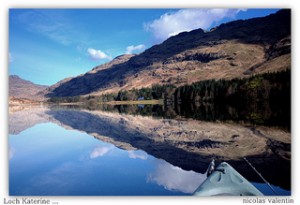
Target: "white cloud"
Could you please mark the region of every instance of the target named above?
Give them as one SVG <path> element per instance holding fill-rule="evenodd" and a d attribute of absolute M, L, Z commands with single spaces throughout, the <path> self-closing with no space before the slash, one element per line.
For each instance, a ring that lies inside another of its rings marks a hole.
<path fill-rule="evenodd" d="M 161 42 L 169 37 L 177 34 L 184 31 L 190 31 L 198 28 L 207 29 L 215 23 L 219 22 L 225 18 L 233 18 L 241 11 L 246 11 L 243 9 L 183 9 L 173 13 L 167 13 L 161 16 L 160 18 L 153 21 L 145 24 L 145 30 L 152 32 L 155 38 L 159 42 Z"/>
<path fill-rule="evenodd" d="M 127 47 L 126 50 L 126 54 L 131 54 L 135 52 L 143 52 L 141 51 L 145 50 L 145 45 L 141 44 L 140 45 L 134 46 L 132 45 Z"/>
<path fill-rule="evenodd" d="M 113 58 L 112 57 L 106 54 L 100 50 L 97 50 L 92 48 L 88 48 L 87 51 L 89 55 L 89 56 L 92 60 L 96 60 L 109 59 L 109 60 Z"/>
<path fill-rule="evenodd" d="M 34 33 L 38 33 L 58 43 L 65 45 L 69 45 L 71 44 L 85 42 L 88 38 L 86 33 L 78 26 L 77 22 L 73 21 L 68 15 L 68 11 L 61 9 L 35 9 L 37 10 L 32 10 L 21 12 L 17 17 L 18 19 L 27 30 Z"/>

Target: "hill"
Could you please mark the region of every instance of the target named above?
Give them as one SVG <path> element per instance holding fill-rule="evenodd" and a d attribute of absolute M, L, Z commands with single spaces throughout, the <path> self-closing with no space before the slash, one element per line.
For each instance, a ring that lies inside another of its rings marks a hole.
<path fill-rule="evenodd" d="M 291 41 L 291 10 L 281 10 L 276 13 L 265 17 L 234 21 L 219 26 L 208 31 L 200 29 L 181 33 L 168 39 L 161 44 L 153 46 L 142 53 L 138 55 L 125 55 L 117 57 L 108 63 L 97 67 L 86 73 L 76 77 L 66 79 L 48 88 L 44 94 L 47 97 L 62 97 L 84 95 L 100 95 L 106 93 L 115 93 L 121 90 L 129 90 L 135 88 L 149 87 L 155 84 L 159 84 L 163 85 L 170 84 L 177 86 L 188 84 L 199 81 L 211 79 L 222 79 L 243 78 L 259 73 L 272 72 L 290 69 L 291 65 L 291 55 L 290 51 Z"/>
<path fill-rule="evenodd" d="M 23 79 L 16 75 L 10 75 L 9 78 L 9 97 L 12 98 L 16 99 L 17 98 L 23 98 L 35 100 L 37 99 L 41 99 L 43 96 L 38 93 L 40 92 L 47 88 L 49 86 L 35 84 L 30 81 L 26 80 Z"/>

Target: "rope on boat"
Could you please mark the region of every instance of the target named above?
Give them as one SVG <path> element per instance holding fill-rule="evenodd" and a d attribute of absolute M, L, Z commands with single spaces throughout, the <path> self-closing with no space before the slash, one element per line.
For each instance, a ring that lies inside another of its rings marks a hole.
<path fill-rule="evenodd" d="M 274 189 L 266 179 L 259 173 L 256 169 L 246 158 L 245 156 L 244 159 L 249 165 L 260 177 L 271 189 L 276 195 L 278 195 Z"/>

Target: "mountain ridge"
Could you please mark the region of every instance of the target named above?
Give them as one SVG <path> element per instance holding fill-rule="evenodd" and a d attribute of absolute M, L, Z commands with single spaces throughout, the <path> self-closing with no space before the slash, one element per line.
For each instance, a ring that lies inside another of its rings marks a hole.
<path fill-rule="evenodd" d="M 78 76 L 64 79 L 42 91 L 40 94 L 47 98 L 56 97 L 66 97 L 83 95 L 101 95 L 107 93 L 116 93 L 123 90 L 139 89 L 145 87 L 150 87 L 155 84 L 165 85 L 170 84 L 177 86 L 177 87 L 199 81 L 213 79 L 227 79 L 248 77 L 254 74 L 268 72 L 273 72 L 290 69 L 291 65 L 291 56 L 290 52 L 291 42 L 291 13 L 290 9 L 285 9 L 264 17 L 254 18 L 246 20 L 238 20 L 222 24 L 217 27 L 213 28 L 209 31 L 205 31 L 201 28 L 187 32 L 183 32 L 169 38 L 162 43 L 154 46 L 137 55 L 124 55 L 116 57 L 111 61 L 102 65 L 98 66 L 87 72 Z"/>

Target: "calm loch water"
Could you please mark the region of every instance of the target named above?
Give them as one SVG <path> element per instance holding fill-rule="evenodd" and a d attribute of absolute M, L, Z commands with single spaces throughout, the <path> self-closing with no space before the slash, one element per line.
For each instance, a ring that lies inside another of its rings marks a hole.
<path fill-rule="evenodd" d="M 82 196 L 131 195 L 135 196 L 146 195 L 192 195 L 195 190 L 206 178 L 205 172 L 210 161 L 214 158 L 218 163 L 225 161 L 230 164 L 266 195 L 290 195 L 291 180 L 290 141 L 290 133 L 284 129 L 229 122 L 211 122 L 185 118 L 178 116 L 172 119 L 155 116 L 146 116 L 139 112 L 128 114 L 118 112 L 82 109 L 37 107 L 29 109 L 10 110 L 9 122 L 9 194 L 15 196 L 41 195 L 60 196 L 78 195 Z M 261 180 L 242 158 L 247 158 L 275 189 L 275 193 Z M 145 106 L 138 106 L 136 110 L 149 109 Z"/>

